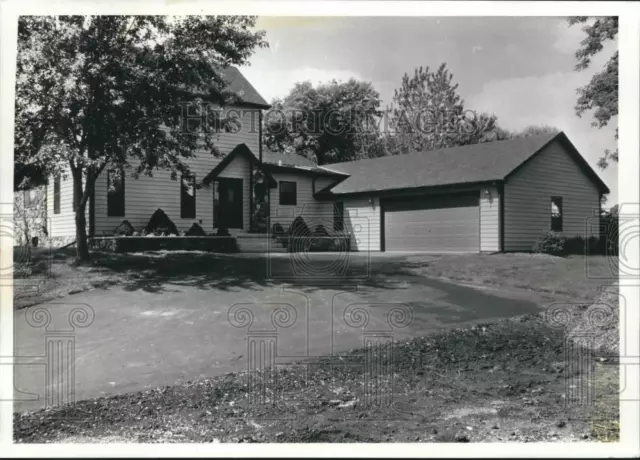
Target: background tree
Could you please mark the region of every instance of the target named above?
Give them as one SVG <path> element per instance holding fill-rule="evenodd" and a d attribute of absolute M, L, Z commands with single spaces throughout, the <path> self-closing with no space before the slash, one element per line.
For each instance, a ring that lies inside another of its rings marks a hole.
<path fill-rule="evenodd" d="M 378 140 L 378 118 L 383 114 L 380 110 L 380 96 L 371 83 L 351 79 L 345 82 L 333 80 L 315 87 L 309 82 L 296 83 L 294 87 L 284 99 L 272 101 L 272 109 L 265 117 L 264 141 L 266 146 L 273 150 L 299 154 L 316 161 L 319 165 L 358 159 L 367 156 L 367 148 L 371 142 Z"/>
<path fill-rule="evenodd" d="M 547 125 L 530 125 L 521 130 L 508 133 L 508 138 L 519 138 L 528 137 L 546 134 L 556 134 L 560 132 L 560 130 L 553 126 Z"/>
<path fill-rule="evenodd" d="M 19 21 L 16 99 L 15 160 L 19 165 L 30 165 L 51 175 L 70 175 L 73 181 L 77 258 L 81 262 L 89 259 L 86 231 L 85 208 L 97 179 L 105 168 L 131 173 L 136 179 L 141 174 L 151 175 L 154 169 L 168 169 L 175 180 L 179 173 L 188 173 L 188 166 L 183 160 L 193 156 L 196 148 L 204 148 L 216 155 L 215 140 L 217 133 L 232 126 L 233 121 L 215 112 L 206 114 L 196 128 L 183 124 L 185 105 L 189 104 L 192 109 L 208 102 L 222 106 L 235 100 L 222 76 L 225 66 L 245 63 L 256 47 L 266 46 L 263 31 L 252 31 L 256 18 L 236 16 L 177 17 L 149 16 L 57 16 L 41 17 L 23 16 Z"/>
<path fill-rule="evenodd" d="M 606 127 L 612 118 L 618 115 L 618 51 L 616 50 L 605 65 L 603 70 L 595 74 L 587 85 L 577 90 L 578 98 L 575 108 L 577 116 L 582 116 L 584 112 L 592 110 L 594 119 L 592 125 L 598 128 Z M 603 43 L 616 38 L 618 33 L 618 17 L 600 17 L 595 19 L 589 24 L 585 25 L 582 29 L 587 35 L 581 42 L 581 47 L 576 51 L 575 55 L 578 62 L 575 67 L 578 72 L 589 67 L 592 57 L 601 52 L 604 48 Z M 607 149 L 597 164 L 603 169 L 607 167 L 611 161 L 618 162 L 618 151 L 617 147 L 614 151 Z M 568 18 L 569 26 L 588 23 L 590 18 L 585 16 Z M 615 140 L 618 141 L 618 130 L 616 127 Z"/>
<path fill-rule="evenodd" d="M 400 88 L 395 90 L 390 117 L 390 125 L 394 131 L 392 153 L 401 154 L 413 151 L 424 151 L 496 140 L 498 136 L 496 116 L 483 113 L 478 113 L 464 108 L 464 102 L 458 93 L 458 84 L 453 82 L 453 74 L 446 68 L 446 63 L 442 63 L 436 71 L 421 67 L 415 70 L 411 78 L 407 73 L 403 76 Z"/>

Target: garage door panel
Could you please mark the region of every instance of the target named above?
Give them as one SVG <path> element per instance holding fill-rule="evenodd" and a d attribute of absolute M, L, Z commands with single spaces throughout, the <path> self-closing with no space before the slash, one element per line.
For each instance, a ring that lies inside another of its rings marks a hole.
<path fill-rule="evenodd" d="M 385 251 L 435 252 L 479 252 L 479 194 L 472 194 L 456 195 L 418 199 L 414 198 L 403 201 L 388 202 L 384 204 Z"/>

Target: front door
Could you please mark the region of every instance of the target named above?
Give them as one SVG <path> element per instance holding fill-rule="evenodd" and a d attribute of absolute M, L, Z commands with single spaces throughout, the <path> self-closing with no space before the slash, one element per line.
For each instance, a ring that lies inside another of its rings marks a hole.
<path fill-rule="evenodd" d="M 243 199 L 242 195 L 243 189 L 243 180 L 233 178 L 218 178 L 214 187 L 214 226 L 218 228 L 239 229 L 243 229 Z"/>

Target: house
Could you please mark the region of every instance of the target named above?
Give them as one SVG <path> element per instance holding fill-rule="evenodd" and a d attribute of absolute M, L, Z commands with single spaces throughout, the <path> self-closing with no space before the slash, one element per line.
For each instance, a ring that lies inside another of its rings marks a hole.
<path fill-rule="evenodd" d="M 564 133 L 558 133 L 423 152 L 328 165 L 324 168 L 346 176 L 340 182 L 317 192 L 316 198 L 340 203 L 346 223 L 356 218 L 363 220 L 355 246 L 359 250 L 452 253 L 467 252 L 530 251 L 535 240 L 550 230 L 564 236 L 598 236 L 601 197 L 610 190 L 583 158 Z"/>
<path fill-rule="evenodd" d="M 239 115 L 240 129 L 235 132 L 219 134 L 218 147 L 224 155 L 221 159 L 203 151 L 188 161 L 192 175 L 172 180 L 168 172 L 158 171 L 151 177 L 117 179 L 106 169 L 100 176 L 88 207 L 88 232 L 92 236 L 110 235 L 125 218 L 138 230 L 144 228 L 153 212 L 162 208 L 182 232 L 196 222 L 208 232 L 224 226 L 234 235 L 270 228 L 277 223 L 286 229 L 297 216 L 302 216 L 311 230 L 320 225 L 329 230 L 348 232 L 352 237 L 351 249 L 359 251 L 467 252 L 530 251 L 534 241 L 550 229 L 567 236 L 598 234 L 600 198 L 610 191 L 564 134 L 545 135 L 424 152 L 320 166 L 302 157 L 263 151 L 260 131 L 262 111 L 270 107 L 236 68 L 227 73 L 231 86 L 242 98 L 242 102 L 231 108 Z M 71 180 L 53 179 L 47 186 L 47 216 L 51 237 L 73 240 L 75 234 Z M 267 218 L 261 228 L 256 217 L 260 212 Z"/>

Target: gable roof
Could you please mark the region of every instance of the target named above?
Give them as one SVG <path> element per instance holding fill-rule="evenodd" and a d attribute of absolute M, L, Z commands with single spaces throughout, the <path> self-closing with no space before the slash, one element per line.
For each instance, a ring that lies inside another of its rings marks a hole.
<path fill-rule="evenodd" d="M 422 187 L 464 184 L 505 180 L 553 141 L 558 141 L 563 145 L 585 173 L 598 187 L 602 193 L 609 193 L 609 189 L 579 153 L 563 132 L 556 134 L 549 134 L 443 149 L 341 163 L 321 166 L 325 169 L 349 175 L 346 179 L 334 186 L 318 193 L 329 193 L 337 195 Z"/>
<path fill-rule="evenodd" d="M 229 89 L 235 93 L 240 98 L 243 103 L 256 106 L 262 108 L 269 108 L 270 106 L 258 92 L 249 82 L 240 71 L 239 69 L 233 66 L 228 67 L 220 70 L 223 79 L 227 82 Z"/>
<path fill-rule="evenodd" d="M 235 158 L 239 156 L 245 156 L 254 166 L 262 171 L 268 179 L 270 187 L 273 188 L 277 186 L 277 183 L 270 173 L 266 170 L 246 144 L 242 143 L 237 145 L 233 150 L 222 159 L 202 181 L 202 184 L 208 185 L 216 179 L 219 175 L 229 164 Z"/>

